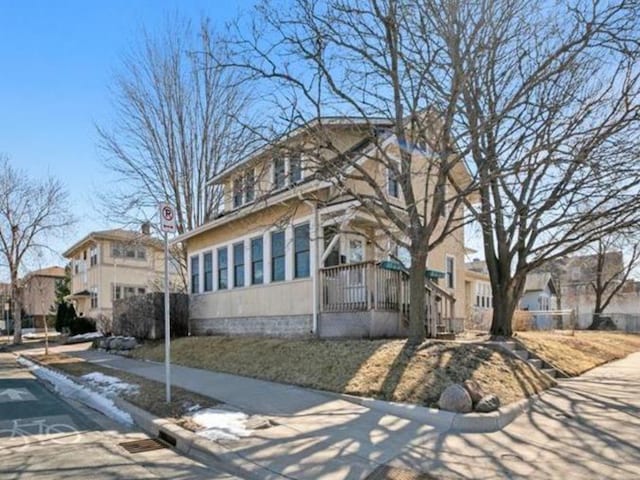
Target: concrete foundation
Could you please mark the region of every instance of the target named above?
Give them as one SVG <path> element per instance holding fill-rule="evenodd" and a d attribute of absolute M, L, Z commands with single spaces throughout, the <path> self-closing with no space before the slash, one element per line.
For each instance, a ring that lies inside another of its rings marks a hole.
<path fill-rule="evenodd" d="M 334 313 L 321 313 L 319 320 L 319 336 L 322 338 L 379 338 L 403 336 L 406 332 L 398 312 L 370 311 L 364 312 Z"/>
<path fill-rule="evenodd" d="M 312 336 L 312 315 L 291 315 L 289 316 L 266 316 L 223 318 L 191 319 L 192 335 L 226 335 L 259 336 L 293 338 Z"/>

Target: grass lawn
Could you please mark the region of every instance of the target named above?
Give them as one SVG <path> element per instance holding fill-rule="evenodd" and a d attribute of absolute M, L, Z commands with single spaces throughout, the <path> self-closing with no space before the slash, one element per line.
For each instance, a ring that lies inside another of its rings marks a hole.
<path fill-rule="evenodd" d="M 599 365 L 615 360 L 623 358 L 632 353 L 640 350 L 640 335 L 615 332 L 593 331 L 576 331 L 574 335 L 569 332 L 559 332 L 518 332 L 516 338 L 522 342 L 528 349 L 534 352 L 541 358 L 572 376 L 579 375 Z"/>
<path fill-rule="evenodd" d="M 476 344 L 463 344 L 447 342 L 428 342 L 417 348 L 408 347 L 405 340 L 293 340 L 235 337 L 189 337 L 172 341 L 172 361 L 182 365 L 337 392 L 435 407 L 442 391 L 450 384 L 472 378 L 477 380 L 488 393 L 495 393 L 505 405 L 553 386 L 553 381 L 526 363 L 499 350 Z M 160 361 L 164 359 L 164 344 L 150 343 L 132 352 L 133 357 Z"/>
<path fill-rule="evenodd" d="M 123 399 L 159 417 L 180 420 L 180 424 L 188 428 L 192 427 L 180 418 L 187 414 L 188 408 L 196 404 L 204 408 L 215 406 L 218 402 L 211 398 L 193 393 L 178 387 L 172 387 L 172 401 L 169 405 L 165 401 L 165 384 L 146 379 L 137 375 L 96 365 L 79 358 L 63 354 L 28 356 L 24 357 L 31 358 L 72 376 L 78 377 L 93 372 L 99 372 L 109 376 L 116 377 L 125 382 L 139 386 L 138 393 L 125 393 L 121 395 Z"/>

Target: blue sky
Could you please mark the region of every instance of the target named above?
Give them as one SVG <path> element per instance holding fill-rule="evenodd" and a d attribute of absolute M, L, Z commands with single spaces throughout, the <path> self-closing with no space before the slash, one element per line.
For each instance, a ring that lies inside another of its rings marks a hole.
<path fill-rule="evenodd" d="M 123 54 L 139 38 L 142 27 L 152 32 L 162 27 L 168 17 L 176 14 L 198 21 L 201 16 L 208 16 L 214 25 L 222 25 L 243 9 L 250 7 L 254 0 L 231 1 L 199 0 L 111 0 L 94 1 L 0 0 L 0 152 L 9 156 L 14 166 L 19 166 L 35 177 L 50 174 L 61 179 L 70 191 L 73 211 L 80 221 L 65 239 L 55 240 L 53 246 L 58 252 L 92 230 L 109 227 L 96 211 L 92 191 L 104 186 L 110 177 L 101 164 L 96 145 L 95 123 L 109 125 L 111 110 L 109 102 L 109 84 Z M 52 256 L 50 262 L 61 263 L 63 259 Z"/>

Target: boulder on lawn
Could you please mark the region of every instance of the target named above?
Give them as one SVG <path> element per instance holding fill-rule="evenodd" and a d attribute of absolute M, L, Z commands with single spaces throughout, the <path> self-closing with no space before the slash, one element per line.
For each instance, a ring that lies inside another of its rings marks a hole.
<path fill-rule="evenodd" d="M 124 350 L 129 350 L 134 349 L 137 345 L 137 340 L 133 337 L 123 337 L 120 344 L 121 348 L 119 349 Z"/>
<path fill-rule="evenodd" d="M 473 405 L 477 404 L 485 395 L 480 385 L 475 379 L 469 379 L 464 381 L 463 385 L 469 394 L 471 398 Z"/>
<path fill-rule="evenodd" d="M 472 399 L 467 390 L 461 384 L 454 384 L 447 387 L 440 396 L 438 404 L 440 409 L 458 413 L 467 413 L 472 411 Z"/>
<path fill-rule="evenodd" d="M 476 412 L 484 413 L 488 413 L 497 410 L 500 406 L 500 401 L 498 397 L 492 393 L 481 398 L 475 407 Z"/>
<path fill-rule="evenodd" d="M 122 349 L 123 339 L 122 337 L 112 337 L 109 343 L 108 349 L 111 350 L 120 350 Z"/>

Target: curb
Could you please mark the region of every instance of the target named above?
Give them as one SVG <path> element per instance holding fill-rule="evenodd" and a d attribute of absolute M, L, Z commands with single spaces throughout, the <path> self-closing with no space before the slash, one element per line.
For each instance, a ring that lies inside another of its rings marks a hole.
<path fill-rule="evenodd" d="M 459 433 L 489 433 L 498 431 L 503 429 L 520 415 L 528 411 L 538 399 L 542 392 L 502 407 L 496 411 L 488 413 L 472 413 L 462 414 L 411 404 L 396 402 L 389 402 L 366 397 L 359 397 L 347 394 L 342 394 L 330 392 L 318 391 L 329 396 L 364 406 L 368 408 L 425 424 L 446 432 Z"/>
<path fill-rule="evenodd" d="M 219 469 L 225 472 L 247 480 L 259 480 L 269 478 L 286 478 L 251 461 L 215 442 L 199 436 L 171 421 L 156 416 L 119 397 L 109 397 L 115 406 L 131 416 L 133 423 L 152 438 L 159 438 L 181 453 L 197 460 L 205 464 Z M 42 368 L 47 369 L 65 376 L 75 383 L 88 387 L 83 381 L 72 375 L 30 358 L 28 360 Z M 75 400 L 94 410 L 94 408 L 77 397 Z"/>

